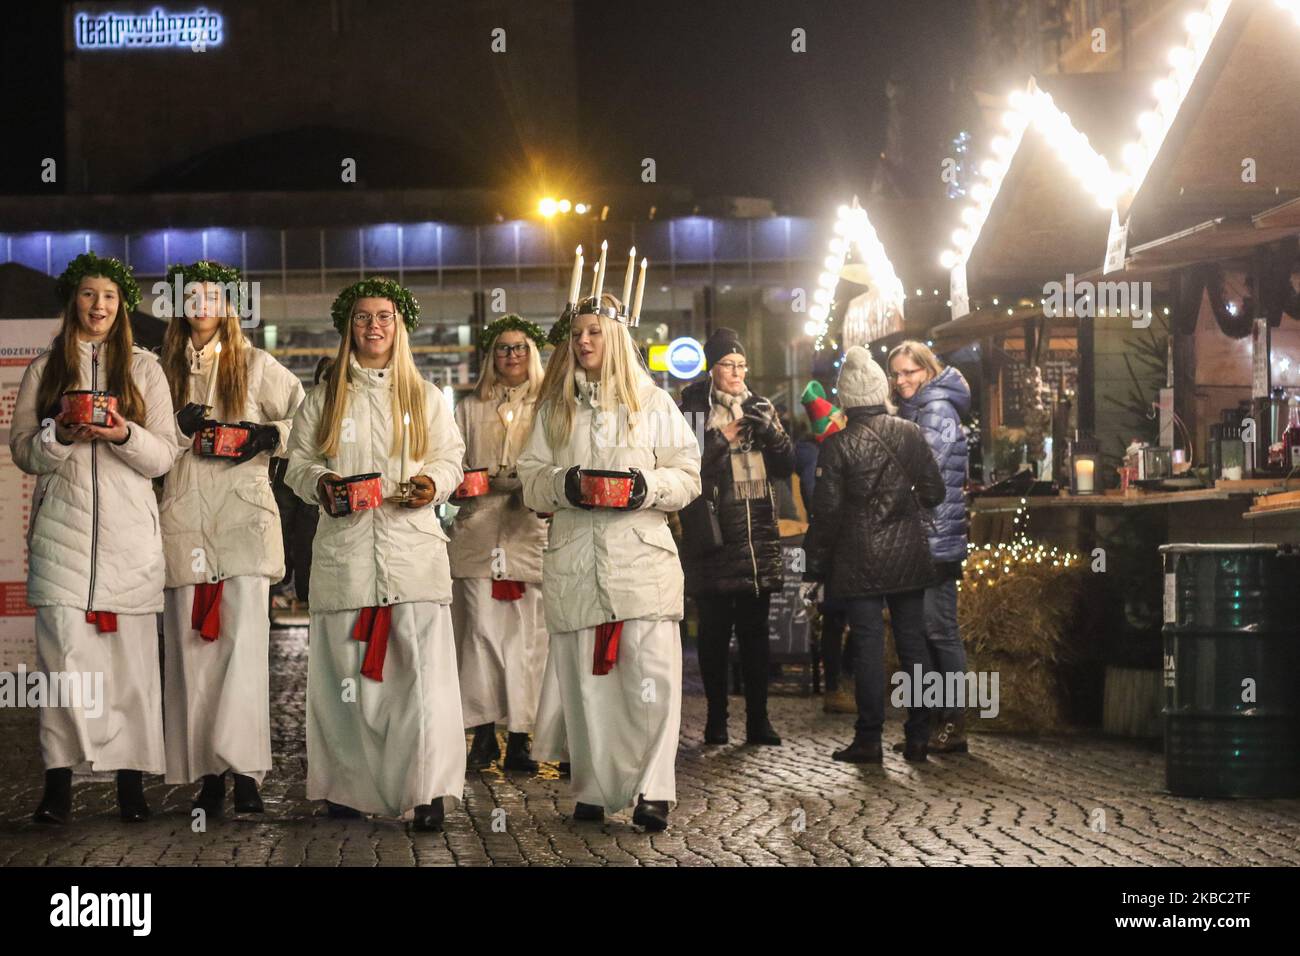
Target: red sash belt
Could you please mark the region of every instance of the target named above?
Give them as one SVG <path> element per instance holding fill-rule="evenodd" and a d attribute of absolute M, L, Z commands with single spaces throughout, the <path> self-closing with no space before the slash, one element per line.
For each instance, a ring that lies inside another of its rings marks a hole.
<path fill-rule="evenodd" d="M 361 667 L 362 675 L 378 682 L 383 681 L 383 670 L 391 624 L 391 606 L 386 606 L 362 608 L 354 628 L 352 637 L 369 645 Z"/>
<path fill-rule="evenodd" d="M 506 580 L 492 580 L 491 596 L 494 600 L 512 601 L 521 599 L 526 589 L 526 584 L 522 582 Z"/>
<path fill-rule="evenodd" d="M 116 633 L 118 630 L 116 613 L 104 611 L 87 611 L 86 616 L 86 622 L 95 624 L 98 633 Z"/>
<path fill-rule="evenodd" d="M 620 637 L 624 622 L 620 621 L 610 622 L 597 625 L 593 668 L 593 674 L 598 676 L 608 674 L 618 659 Z"/>
<path fill-rule="evenodd" d="M 198 631 L 203 639 L 210 642 L 218 639 L 220 631 L 220 607 L 224 581 L 214 583 L 202 583 L 196 584 L 192 603 L 191 626 L 194 630 Z"/>

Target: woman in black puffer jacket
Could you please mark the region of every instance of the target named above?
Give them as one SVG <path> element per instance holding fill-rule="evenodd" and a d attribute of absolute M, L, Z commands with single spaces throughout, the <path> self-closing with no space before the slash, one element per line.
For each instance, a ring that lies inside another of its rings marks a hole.
<path fill-rule="evenodd" d="M 751 394 L 745 386 L 746 362 L 743 346 L 734 330 L 720 327 L 704 345 L 711 378 L 685 388 L 680 408 L 702 437 L 702 496 L 682 513 L 683 536 L 682 559 L 687 593 L 694 598 L 700 617 L 700 667 L 708 702 L 705 743 L 727 743 L 728 689 L 727 660 L 733 624 L 740 649 L 746 704 L 747 743 L 777 745 L 781 743 L 766 714 L 769 650 L 768 615 L 771 592 L 783 586 L 783 568 L 773 481 L 790 477 L 794 467 L 793 445 L 769 400 Z M 716 511 L 722 544 L 714 547 L 707 510 L 711 502 Z"/>
<path fill-rule="evenodd" d="M 819 456 L 811 522 L 805 540 L 808 579 L 825 581 L 828 597 L 843 600 L 847 607 L 853 654 L 858 715 L 853 743 L 832 757 L 851 763 L 882 762 L 880 734 L 884 719 L 883 612 L 887 605 L 902 673 L 914 684 L 918 665 L 922 673 L 930 671 L 924 620 L 924 590 L 935 578 L 921 509 L 933 507 L 944 500 L 945 484 L 918 426 L 887 414 L 888 381 L 865 349 L 856 346 L 848 350 L 840 374 L 837 394 L 849 420 L 846 428 L 826 438 Z M 926 760 L 929 715 L 923 708 L 910 708 L 905 727 L 905 759 Z"/>

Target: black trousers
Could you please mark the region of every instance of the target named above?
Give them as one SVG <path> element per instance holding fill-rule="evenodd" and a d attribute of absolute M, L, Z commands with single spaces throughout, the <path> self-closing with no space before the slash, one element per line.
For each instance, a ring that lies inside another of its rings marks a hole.
<path fill-rule="evenodd" d="M 750 593 L 700 596 L 695 599 L 700 619 L 699 662 L 710 714 L 720 716 L 727 715 L 728 675 L 728 652 L 733 629 L 739 645 L 747 720 L 755 721 L 767 717 L 769 646 L 768 620 L 770 592 L 764 591 L 757 595 Z"/>
<path fill-rule="evenodd" d="M 823 601 L 822 610 L 821 655 L 824 667 L 826 692 L 837 691 L 840 678 L 843 673 L 852 671 L 852 645 L 846 645 L 847 610 L 841 602 L 831 601 Z"/>

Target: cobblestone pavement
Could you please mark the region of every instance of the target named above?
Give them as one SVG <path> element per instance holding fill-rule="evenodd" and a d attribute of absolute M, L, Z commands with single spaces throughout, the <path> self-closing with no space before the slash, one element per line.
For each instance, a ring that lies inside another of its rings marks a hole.
<path fill-rule="evenodd" d="M 834 764 L 828 753 L 851 737 L 851 716 L 822 714 L 819 698 L 775 697 L 772 718 L 786 740 L 782 748 L 703 747 L 704 703 L 697 684 L 688 683 L 678 764 L 678 803 L 667 832 L 650 836 L 633 827 L 626 812 L 599 825 L 574 823 L 568 784 L 549 766 L 538 776 L 471 771 L 462 808 L 449 814 L 445 834 L 414 833 L 397 821 L 331 821 L 304 794 L 303 696 L 306 674 L 306 632 L 297 629 L 274 632 L 272 666 L 274 769 L 264 788 L 267 814 L 214 821 L 206 833 L 191 833 L 188 808 L 195 786 L 167 786 L 157 777 L 147 791 L 156 816 L 146 824 L 128 827 L 117 822 L 112 784 L 86 784 L 75 789 L 74 822 L 64 829 L 37 827 L 28 820 L 40 796 L 41 770 L 33 710 L 0 710 L 0 865 L 515 865 L 922 865 L 931 866 L 1294 865 L 1300 862 L 1300 801 L 1200 801 L 1163 794 L 1162 754 L 1135 743 L 1081 736 L 1030 739 L 983 735 L 974 737 L 970 755 L 934 757 L 919 768 L 888 752 L 883 768 Z M 743 703 L 733 699 L 732 739 L 743 739 Z M 493 830 L 494 809 L 505 809 L 504 831 Z M 886 726 L 887 742 L 901 739 L 901 724 Z M 694 659 L 687 658 L 688 679 L 696 674 Z"/>

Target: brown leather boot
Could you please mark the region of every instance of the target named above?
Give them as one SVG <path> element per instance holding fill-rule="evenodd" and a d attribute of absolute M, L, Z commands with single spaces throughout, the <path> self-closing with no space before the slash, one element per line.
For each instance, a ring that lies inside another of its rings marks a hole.
<path fill-rule="evenodd" d="M 965 730 L 965 709 L 957 709 L 936 722 L 931 732 L 928 748 L 929 753 L 968 753 L 968 746 Z"/>

